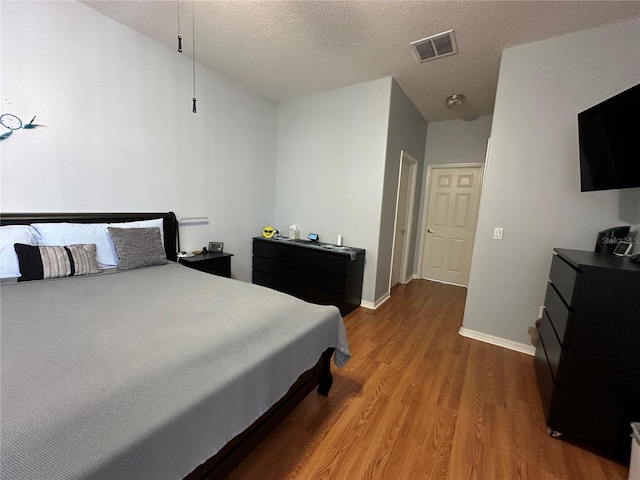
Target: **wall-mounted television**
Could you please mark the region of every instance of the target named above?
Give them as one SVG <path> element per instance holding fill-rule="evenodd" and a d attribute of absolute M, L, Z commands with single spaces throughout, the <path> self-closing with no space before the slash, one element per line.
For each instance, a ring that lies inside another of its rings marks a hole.
<path fill-rule="evenodd" d="M 640 187 L 640 83 L 578 114 L 580 158 L 581 191 L 605 190 Z"/>

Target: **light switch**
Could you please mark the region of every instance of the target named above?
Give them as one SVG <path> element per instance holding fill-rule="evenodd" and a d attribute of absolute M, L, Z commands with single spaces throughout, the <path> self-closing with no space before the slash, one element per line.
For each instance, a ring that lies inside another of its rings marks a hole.
<path fill-rule="evenodd" d="M 496 227 L 494 228 L 494 232 L 493 239 L 496 240 L 502 240 L 503 238 L 503 227 Z"/>

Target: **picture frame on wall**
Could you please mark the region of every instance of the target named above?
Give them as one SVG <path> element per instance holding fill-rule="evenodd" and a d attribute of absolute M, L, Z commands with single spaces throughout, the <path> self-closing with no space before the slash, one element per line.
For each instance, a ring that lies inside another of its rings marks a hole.
<path fill-rule="evenodd" d="M 223 242 L 209 242 L 208 252 L 223 252 L 223 248 L 224 244 Z"/>

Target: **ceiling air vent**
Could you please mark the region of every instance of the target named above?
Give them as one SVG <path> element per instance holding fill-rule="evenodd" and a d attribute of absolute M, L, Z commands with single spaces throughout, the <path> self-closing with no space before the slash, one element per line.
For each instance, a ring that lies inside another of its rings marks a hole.
<path fill-rule="evenodd" d="M 457 49 L 453 29 L 445 32 L 410 43 L 419 61 L 424 62 L 445 56 L 457 53 Z"/>

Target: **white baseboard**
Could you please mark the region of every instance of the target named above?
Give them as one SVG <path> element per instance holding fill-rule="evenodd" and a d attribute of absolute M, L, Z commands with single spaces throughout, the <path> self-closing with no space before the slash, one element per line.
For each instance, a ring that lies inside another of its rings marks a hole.
<path fill-rule="evenodd" d="M 423 279 L 426 280 L 438 283 L 460 287 L 467 288 L 467 286 L 465 285 L 449 282 L 441 280 L 426 278 Z"/>
<path fill-rule="evenodd" d="M 415 275 L 409 275 L 401 282 L 399 283 L 403 284 L 407 284 L 411 282 L 413 280 L 417 278 Z"/>
<path fill-rule="evenodd" d="M 499 337 L 468 329 L 461 327 L 459 330 L 459 334 L 465 337 L 473 339 L 512 350 L 532 356 L 535 355 L 535 346 L 517 342 L 516 342 Z"/>
<path fill-rule="evenodd" d="M 370 309 L 376 310 L 379 307 L 390 298 L 390 296 L 389 292 L 386 292 L 385 294 L 374 302 L 370 302 L 362 300 L 360 306 Z"/>
<path fill-rule="evenodd" d="M 370 309 L 376 309 L 386 302 L 390 297 L 390 292 L 386 292 L 385 294 L 374 302 L 371 302 L 362 300 L 360 306 Z M 408 276 L 402 284 L 407 284 L 415 279 L 421 278 L 415 274 L 411 274 L 413 275 Z"/>

